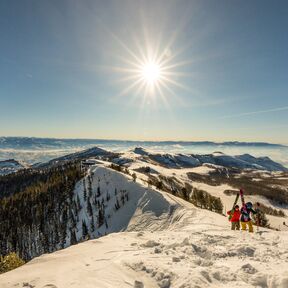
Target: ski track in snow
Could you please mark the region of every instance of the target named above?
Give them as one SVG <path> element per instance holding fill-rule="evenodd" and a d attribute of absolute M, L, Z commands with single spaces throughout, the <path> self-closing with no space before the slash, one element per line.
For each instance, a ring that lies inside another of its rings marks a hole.
<path fill-rule="evenodd" d="M 98 178 L 102 184 L 101 189 L 107 189 L 111 194 L 117 186 L 119 190 L 128 189 L 130 199 L 125 206 L 117 211 L 110 209 L 111 217 L 108 230 L 101 226 L 101 233 L 112 233 L 104 237 L 84 242 L 50 254 L 43 255 L 34 259 L 25 265 L 13 271 L 0 275 L 0 288 L 20 287 L 51 288 L 66 288 L 71 287 L 96 288 L 137 288 L 158 287 L 163 288 L 230 287 L 246 287 L 288 288 L 288 232 L 263 229 L 258 233 L 253 234 L 242 231 L 230 231 L 230 225 L 226 217 L 204 210 L 196 208 L 191 204 L 169 194 L 149 189 L 138 183 L 132 182 L 130 178 L 106 168 L 99 167 L 94 169 L 93 192 L 97 189 Z M 76 184 L 75 193 L 82 197 L 80 201 L 84 206 L 81 183 Z M 83 210 L 80 218 L 88 221 L 89 217 Z M 116 233 L 110 232 L 125 231 Z"/>

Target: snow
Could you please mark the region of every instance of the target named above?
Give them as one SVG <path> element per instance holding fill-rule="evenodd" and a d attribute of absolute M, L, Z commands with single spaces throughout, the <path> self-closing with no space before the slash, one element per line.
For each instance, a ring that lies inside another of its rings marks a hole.
<path fill-rule="evenodd" d="M 193 168 L 184 170 L 187 174 L 187 172 L 191 172 L 196 173 L 202 175 L 206 175 L 210 173 L 211 172 L 215 171 L 215 169 L 211 167 L 203 165 L 204 166 L 200 166 Z"/>
<path fill-rule="evenodd" d="M 154 226 L 154 218 L 159 221 L 159 220 L 163 219 L 163 223 L 167 221 L 167 215 L 170 209 L 174 204 L 170 204 L 169 199 L 165 199 L 162 194 L 156 193 L 152 190 L 133 182 L 132 178 L 104 167 L 98 166 L 91 168 L 93 182 L 92 185 L 92 191 L 94 196 L 98 187 L 99 187 L 102 195 L 98 198 L 101 202 L 102 197 L 106 197 L 107 193 L 110 194 L 111 200 L 105 203 L 106 206 L 105 211 L 108 228 L 104 225 L 95 231 L 89 233 L 95 237 L 113 232 L 120 231 L 127 229 L 136 222 L 142 220 L 141 215 L 147 211 L 151 220 L 150 222 L 145 223 L 147 229 L 148 224 Z M 87 204 L 84 199 L 83 194 L 83 182 L 81 181 L 76 184 L 74 195 L 74 198 L 79 197 L 82 208 L 79 216 L 81 220 L 85 220 L 87 227 L 91 219 L 87 214 L 86 208 Z M 115 211 L 115 200 L 117 197 L 120 203 L 121 190 L 125 194 L 127 193 L 129 197 L 129 201 L 117 211 Z M 77 228 L 78 231 L 77 238 L 80 239 L 82 234 L 82 221 L 79 220 Z M 93 207 L 93 214 L 96 215 L 96 207 Z M 117 190 L 117 196 L 115 196 L 115 187 Z M 86 184 L 88 181 L 87 176 L 86 178 Z"/>
<path fill-rule="evenodd" d="M 207 154 L 203 155 L 199 154 L 189 154 L 167 153 L 160 153 L 150 152 L 140 147 L 136 147 L 134 150 L 122 153 L 121 159 L 123 156 L 123 162 L 128 159 L 141 160 L 145 160 L 147 162 L 161 165 L 167 168 L 191 168 L 199 166 L 206 164 L 219 165 L 224 167 L 244 169 L 251 169 L 273 171 L 287 171 L 287 168 L 286 168 L 280 164 L 275 162 L 268 157 L 254 157 L 248 154 L 239 155 L 235 156 L 227 155 L 221 152 L 215 152 L 211 154 Z"/>
<path fill-rule="evenodd" d="M 117 211 L 109 210 L 114 223 L 109 223 L 109 232 L 116 232 L 100 238 L 84 242 L 50 254 L 46 254 L 36 258 L 25 265 L 13 271 L 0 275 L 0 288 L 7 288 L 18 287 L 61 288 L 75 287 L 88 288 L 113 288 L 117 287 L 126 288 L 150 288 L 227 287 L 248 287 L 288 288 L 287 248 L 288 231 L 275 231 L 261 228 L 260 232 L 252 234 L 244 231 L 232 231 L 226 217 L 206 210 L 199 209 L 181 199 L 160 191 L 148 189 L 140 183 L 133 183 L 129 177 L 103 167 L 96 166 L 91 169 L 93 173 L 93 190 L 100 179 L 100 189 L 111 191 L 117 186 L 128 191 L 130 199 L 125 206 Z M 216 186 L 204 187 L 206 191 L 219 195 L 228 187 L 222 185 Z M 82 192 L 80 181 L 75 188 L 75 194 Z"/>

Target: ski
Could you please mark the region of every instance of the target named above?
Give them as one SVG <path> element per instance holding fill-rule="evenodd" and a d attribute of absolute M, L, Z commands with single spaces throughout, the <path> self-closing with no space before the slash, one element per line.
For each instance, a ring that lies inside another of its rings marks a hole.
<path fill-rule="evenodd" d="M 229 215 L 228 220 L 230 221 L 233 215 L 235 208 L 236 205 L 238 201 L 239 197 L 239 193 L 237 193 L 236 197 L 231 210 L 230 209 L 231 213 Z"/>
<path fill-rule="evenodd" d="M 242 189 L 240 189 L 240 194 L 242 206 L 243 210 L 247 212 L 245 204 L 244 193 Z"/>

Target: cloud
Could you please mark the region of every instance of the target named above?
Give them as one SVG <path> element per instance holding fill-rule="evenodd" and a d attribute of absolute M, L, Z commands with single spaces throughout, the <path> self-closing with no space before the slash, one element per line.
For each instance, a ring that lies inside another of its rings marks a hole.
<path fill-rule="evenodd" d="M 219 117 L 219 119 L 223 119 L 232 118 L 240 117 L 254 115 L 268 113 L 276 112 L 288 110 L 288 106 L 283 106 L 285 107 L 280 107 L 271 109 L 255 111 L 243 113 L 230 115 Z"/>

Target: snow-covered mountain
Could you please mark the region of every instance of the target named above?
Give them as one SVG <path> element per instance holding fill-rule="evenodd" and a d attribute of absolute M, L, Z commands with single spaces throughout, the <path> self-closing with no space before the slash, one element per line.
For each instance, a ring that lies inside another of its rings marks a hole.
<path fill-rule="evenodd" d="M 286 287 L 288 279 L 288 271 L 285 265 L 288 256 L 285 244 L 288 239 L 288 228 L 282 224 L 287 223 L 288 207 L 288 173 L 269 158 L 257 158 L 250 155 L 231 156 L 218 152 L 203 155 L 193 154 L 152 153 L 143 148 L 139 147 L 125 153 L 114 153 L 95 147 L 52 160 L 29 169 L 23 186 L 36 183 L 22 194 L 16 191 L 12 196 L 18 208 L 8 209 L 13 219 L 17 211 L 17 221 L 6 222 L 7 213 L 2 213 L 0 218 L 1 224 L 0 245 L 2 255 L 11 251 L 17 251 L 24 260 L 32 260 L 19 269 L 0 275 L 0 287 L 80 287 L 177 287 Z M 230 224 L 224 215 L 231 206 L 240 187 L 245 189 L 245 201 L 260 202 L 262 209 L 267 208 L 271 212 L 267 217 L 273 230 L 263 228 L 256 234 L 248 234 L 243 231 L 230 231 Z M 213 203 L 220 199 L 222 204 L 217 213 L 201 209 L 191 204 L 193 197 L 197 191 L 202 191 Z M 27 197 L 29 192 L 35 191 L 35 197 Z M 21 177 L 15 173 L 15 180 L 21 182 Z M 4 198 L 3 208 L 7 209 L 7 202 Z M 53 186 L 43 186 L 48 180 Z M 64 165 L 73 165 L 68 169 L 64 169 Z M 38 194 L 43 188 L 47 189 L 42 194 Z M 25 225 L 18 225 L 22 218 Z M 65 277 L 69 272 L 72 277 Z M 14 223 L 12 229 L 10 223 Z"/>
<path fill-rule="evenodd" d="M 235 194 L 241 188 L 247 191 L 247 201 L 258 202 L 267 207 L 266 212 L 271 214 L 267 216 L 272 227 L 278 229 L 282 229 L 284 218 L 278 217 L 279 211 L 285 211 L 287 215 L 288 201 L 288 174 L 285 168 L 266 158 L 258 158 L 248 155 L 241 155 L 236 158 L 219 152 L 207 155 L 160 154 L 160 153 L 155 154 L 139 147 L 111 160 L 115 163 L 117 163 L 137 173 L 137 175 L 146 181 L 152 180 L 156 185 L 159 180 L 165 191 L 181 194 L 181 189 L 188 185 L 189 189 L 196 189 L 207 192 L 215 197 L 219 197 L 223 203 L 225 212 L 231 207 L 235 198 Z M 264 166 L 260 167 L 259 162 Z M 276 170 L 271 171 L 272 168 Z"/>
<path fill-rule="evenodd" d="M 79 240 L 83 238 L 83 233 L 91 238 L 96 238 L 50 254 L 46 254 L 36 258 L 16 270 L 0 275 L 0 288 L 25 287 L 45 288 L 91 287 L 108 288 L 121 287 L 148 288 L 229 287 L 249 287 L 286 288 L 288 284 L 287 251 L 288 231 L 277 231 L 261 228 L 259 233 L 253 234 L 242 231 L 231 231 L 227 218 L 219 214 L 197 208 L 190 203 L 168 193 L 147 187 L 144 174 L 137 173 L 137 181 L 133 182 L 132 177 L 104 167 L 110 163 L 103 162 L 91 167 L 85 179 L 76 184 L 73 197 L 79 208 L 74 226 L 71 218 L 68 220 L 66 246 L 70 245 L 72 241 L 71 235 Z M 105 209 L 105 217 L 104 224 L 98 227 L 96 219 L 99 220 L 102 204 Z M 96 198 L 100 203 L 100 207 L 92 206 L 92 214 L 89 214 L 88 201 Z M 37 236 L 34 235 L 34 246 L 37 247 Z M 85 198 L 85 187 L 87 187 Z M 107 236 L 99 237 L 109 233 Z"/>
<path fill-rule="evenodd" d="M 22 169 L 29 168 L 30 166 L 26 163 L 23 161 L 19 161 L 12 159 L 7 159 L 9 160 L 0 161 L 0 175 L 6 175 L 12 173 L 13 173 Z"/>
<path fill-rule="evenodd" d="M 57 165 L 67 161 L 79 160 L 83 160 L 88 159 L 92 157 L 98 157 L 107 159 L 108 158 L 112 158 L 117 156 L 118 154 L 108 151 L 105 150 L 98 147 L 93 147 L 88 149 L 87 149 L 76 152 L 53 159 L 45 163 L 38 163 L 33 166 L 36 167 L 44 167 L 48 166 Z"/>
<path fill-rule="evenodd" d="M 90 139 L 60 139 L 46 138 L 24 137 L 0 137 L 0 160 L 10 159 L 22 159 L 31 164 L 48 161 L 55 158 L 97 146 L 108 151 L 119 152 L 126 152 L 136 147 L 143 147 L 149 151 L 182 154 L 210 154 L 216 151 L 221 151 L 229 155 L 239 155 L 249 153 L 255 156 L 267 156 L 288 168 L 288 164 L 287 160 L 288 154 L 288 146 L 276 144 L 253 142 L 224 142 L 200 141 L 202 142 L 192 141 L 188 142 L 182 141 L 126 141 L 112 140 Z"/>
<path fill-rule="evenodd" d="M 288 169 L 282 165 L 272 160 L 268 157 L 253 157 L 252 155 L 246 154 L 235 156 L 227 155 L 221 152 L 217 152 L 210 154 L 193 154 L 157 153 L 149 152 L 143 148 L 137 147 L 129 153 L 124 153 L 123 156 L 118 159 L 119 163 L 125 163 L 125 158 L 128 163 L 131 159 L 136 158 L 136 159 L 161 165 L 167 168 L 191 168 L 200 166 L 206 164 L 211 164 L 225 167 L 229 168 L 248 169 L 262 170 L 273 171 L 288 171 Z M 138 155 L 133 157 L 133 154 Z"/>

